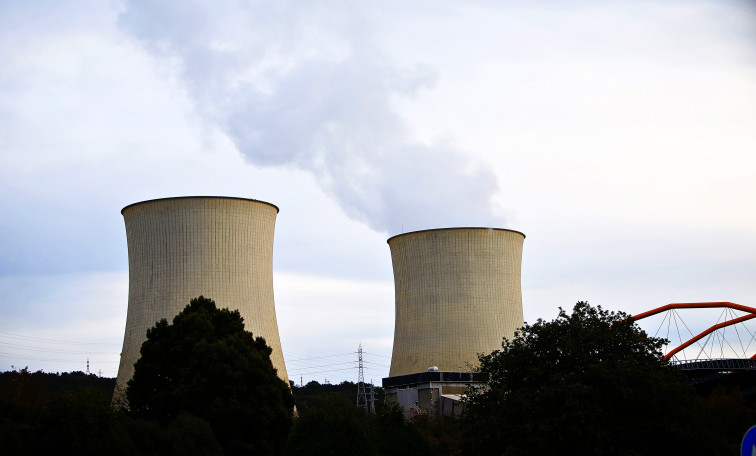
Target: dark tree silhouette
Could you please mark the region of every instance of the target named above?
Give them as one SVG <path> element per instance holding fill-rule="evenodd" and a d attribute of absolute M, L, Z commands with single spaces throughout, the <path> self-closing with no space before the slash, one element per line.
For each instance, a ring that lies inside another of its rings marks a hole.
<path fill-rule="evenodd" d="M 465 451 L 470 454 L 542 454 L 713 454 L 718 443 L 708 429 L 703 405 L 680 372 L 668 366 L 662 358 L 663 339 L 648 337 L 626 314 L 609 312 L 579 301 L 570 316 L 561 309 L 557 318 L 549 323 L 539 319 L 534 325 L 525 324 L 511 341 L 505 339 L 501 349 L 480 357 L 480 370 L 491 375 L 488 388 L 475 390 L 469 395 L 463 419 Z"/>
<path fill-rule="evenodd" d="M 375 414 L 368 414 L 361 408 L 356 407 L 353 401 L 340 397 L 328 397 L 317 407 L 304 407 L 300 411 L 300 415 L 290 435 L 282 456 L 296 455 L 301 456 L 319 455 L 414 456 L 421 456 L 435 454 L 412 423 L 405 420 L 401 409 L 395 405 L 385 406 Z"/>
<path fill-rule="evenodd" d="M 244 330 L 243 320 L 238 311 L 217 308 L 212 300 L 201 296 L 193 300 L 170 324 L 164 319 L 148 330 L 147 339 L 142 346 L 140 358 L 135 365 L 134 377 L 128 382 L 126 394 L 132 417 L 157 421 L 164 427 L 183 412 L 207 421 L 226 454 L 280 454 L 293 420 L 293 398 L 288 385 L 278 377 L 270 359 L 271 348 L 267 346 L 264 339 Z"/>

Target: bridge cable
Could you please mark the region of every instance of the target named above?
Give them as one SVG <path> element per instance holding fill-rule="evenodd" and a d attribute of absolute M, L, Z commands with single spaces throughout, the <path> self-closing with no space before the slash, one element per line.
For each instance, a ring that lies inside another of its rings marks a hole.
<path fill-rule="evenodd" d="M 706 346 L 707 345 L 710 338 L 712 337 L 713 333 L 709 333 L 704 341 L 704 343 L 701 349 L 696 357 L 696 359 L 701 359 L 701 355 L 702 353 L 710 358 L 711 358 L 711 354 L 706 354 L 705 350 Z"/>
<path fill-rule="evenodd" d="M 655 333 L 653 337 L 658 337 L 660 329 L 666 320 L 669 314 L 668 313 L 664 313 L 664 316 L 660 323 L 660 324 Z"/>
<path fill-rule="evenodd" d="M 743 351 L 743 358 L 747 358 L 748 357 L 746 353 L 747 348 L 744 345 L 740 336 L 739 331 L 736 324 L 735 326 L 734 324 L 734 328 L 740 343 L 741 348 Z M 745 324 L 743 324 L 743 328 L 747 328 Z M 734 313 L 733 311 L 733 316 L 735 316 Z M 750 341 L 749 344 L 750 346 Z"/>
<path fill-rule="evenodd" d="M 683 324 L 689 332 L 692 338 L 694 335 L 682 318 L 681 319 L 681 320 Z M 701 346 L 700 342 L 697 341 L 697 343 L 700 347 Z M 683 343 L 682 339 L 681 341 L 681 345 Z M 702 350 L 705 346 L 705 344 L 703 348 L 702 346 Z"/>
<path fill-rule="evenodd" d="M 672 311 L 675 313 L 675 325 L 677 332 L 678 338 L 680 341 L 681 346 L 683 342 L 682 337 L 679 329 L 678 320 L 683 320 L 675 310 Z M 682 355 L 683 359 L 687 359 L 683 353 Z"/>
<path fill-rule="evenodd" d="M 673 310 L 669 312 L 669 319 L 667 323 L 667 330 L 665 338 L 668 340 L 667 348 L 665 350 L 669 351 L 668 350 L 668 348 L 671 342 L 670 338 L 669 340 L 670 327 L 672 320 L 674 311 Z"/>
<path fill-rule="evenodd" d="M 718 332 L 717 333 L 717 340 L 719 344 L 720 352 L 720 356 L 718 357 L 722 358 L 723 357 L 723 353 L 724 339 L 722 334 Z"/>
<path fill-rule="evenodd" d="M 726 328 L 722 328 L 723 331 L 722 338 L 724 342 L 725 343 L 726 343 L 733 353 L 733 354 L 737 354 L 737 350 L 735 350 L 733 346 L 730 343 L 724 336 L 724 332 Z M 722 351 L 722 358 L 724 358 L 724 355 Z M 742 348 L 742 343 L 741 346 Z"/>
<path fill-rule="evenodd" d="M 745 350 L 744 345 L 740 336 L 739 331 L 736 324 L 733 329 L 734 329 L 736 333 L 737 337 L 739 341 L 741 350 L 742 350 L 743 358 L 747 358 Z"/>
<path fill-rule="evenodd" d="M 751 340 L 750 338 L 749 342 L 744 351 L 744 354 L 747 353 L 748 349 L 749 349 L 751 344 L 756 337 L 756 334 L 752 333 L 748 328 L 748 326 L 744 324 L 743 326 L 746 331 L 751 335 Z"/>
<path fill-rule="evenodd" d="M 724 336 L 722 333 L 718 334 L 719 339 L 720 353 L 720 358 L 723 358 L 724 337 Z"/>

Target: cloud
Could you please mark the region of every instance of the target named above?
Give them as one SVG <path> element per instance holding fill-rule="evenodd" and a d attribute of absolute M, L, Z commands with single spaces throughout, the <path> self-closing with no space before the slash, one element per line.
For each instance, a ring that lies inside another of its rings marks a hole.
<path fill-rule="evenodd" d="M 120 20 L 123 27 L 141 40 L 153 52 L 176 63 L 198 112 L 206 121 L 227 133 L 247 160 L 255 165 L 295 167 L 313 173 L 322 187 L 337 201 L 348 215 L 383 233 L 451 225 L 498 225 L 502 222 L 492 214 L 491 198 L 498 188 L 494 172 L 443 140 L 431 144 L 418 141 L 397 112 L 395 104 L 433 86 L 439 76 L 430 66 L 419 64 L 404 68 L 395 66 L 375 43 L 372 24 L 367 19 L 367 8 L 356 9 L 348 3 L 335 1 L 304 4 L 289 2 L 241 4 L 185 4 L 128 2 Z"/>

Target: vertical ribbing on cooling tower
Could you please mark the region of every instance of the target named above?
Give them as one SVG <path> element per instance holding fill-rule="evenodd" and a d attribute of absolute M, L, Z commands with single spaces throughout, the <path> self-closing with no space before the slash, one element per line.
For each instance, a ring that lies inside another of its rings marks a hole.
<path fill-rule="evenodd" d="M 477 364 L 477 353 L 489 353 L 501 346 L 502 337 L 512 338 L 515 330 L 523 324 L 521 284 L 521 265 L 524 234 L 515 231 L 485 228 L 450 228 L 407 233 L 393 237 L 388 240 L 391 251 L 395 285 L 395 323 L 394 342 L 390 372 L 390 377 L 427 371 L 429 366 L 436 366 L 442 371 L 468 371 L 470 366 Z"/>
<path fill-rule="evenodd" d="M 202 295 L 215 301 L 218 307 L 238 310 L 243 318 L 246 330 L 263 337 L 272 349 L 271 360 L 280 377 L 288 383 L 277 325 L 273 293 L 272 262 L 274 230 L 278 208 L 268 203 L 249 199 L 216 197 L 184 197 L 146 201 L 128 206 L 122 210 L 126 226 L 129 266 L 129 294 L 126 327 L 116 387 L 116 395 L 124 392 L 148 329 L 163 317 L 169 321 L 186 307 L 191 299 Z"/>

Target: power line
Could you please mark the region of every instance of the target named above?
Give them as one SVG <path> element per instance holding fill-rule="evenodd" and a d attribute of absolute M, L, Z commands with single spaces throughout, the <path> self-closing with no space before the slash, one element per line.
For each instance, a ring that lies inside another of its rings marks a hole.
<path fill-rule="evenodd" d="M 391 356 L 387 356 L 373 353 L 367 352 L 363 352 L 363 353 L 372 355 L 391 359 Z"/>
<path fill-rule="evenodd" d="M 350 353 L 345 353 L 333 355 L 329 355 L 314 357 L 301 358 L 299 359 L 288 360 L 285 362 L 294 362 L 306 360 L 318 359 L 334 357 L 350 355 L 354 354 L 354 352 L 348 352 Z"/>
<path fill-rule="evenodd" d="M 54 352 L 59 353 L 82 354 L 110 354 L 115 355 L 115 352 L 100 352 L 84 351 L 62 350 L 51 348 L 40 348 L 29 346 L 10 343 L 8 342 L 0 341 L 0 345 L 2 345 L 19 348 L 23 350 L 33 351 Z"/>
<path fill-rule="evenodd" d="M 337 363 L 325 365 L 315 366 L 308 366 L 296 369 L 293 369 L 290 371 L 295 372 L 303 372 L 309 369 L 319 369 L 319 368 L 335 366 L 354 363 L 354 361 L 349 361 L 347 362 Z"/>
<path fill-rule="evenodd" d="M 307 376 L 312 377 L 318 374 L 350 371 L 356 368 L 358 369 L 359 360 L 354 360 L 324 364 L 305 364 L 307 361 L 341 357 L 350 355 L 359 354 L 359 351 L 353 351 L 342 353 L 329 355 L 309 356 L 301 355 L 302 357 L 293 359 L 285 360 L 287 365 L 287 372 L 293 376 Z M 383 364 L 370 361 L 363 358 L 363 372 L 373 372 L 382 375 L 386 372 L 382 368 L 389 368 L 390 366 Z M 390 357 L 373 353 L 369 354 L 385 358 L 390 358 Z M 351 367 L 339 367 L 349 364 L 358 364 Z M 368 354 L 364 350 L 362 354 Z M 295 367 L 291 365 L 297 363 Z M 303 383 L 302 378 L 299 383 Z"/>
<path fill-rule="evenodd" d="M 23 360 L 45 361 L 50 362 L 57 362 L 76 363 L 80 361 L 68 359 L 59 359 L 41 358 L 26 356 L 18 356 L 12 353 L 0 352 L 0 355 L 8 356 L 14 359 Z M 118 361 L 104 361 L 96 360 L 92 362 L 108 364 L 118 364 Z"/>
<path fill-rule="evenodd" d="M 0 331 L 0 335 L 8 337 L 37 341 L 51 342 L 72 344 L 83 345 L 93 345 L 110 346 L 117 347 L 121 344 L 116 344 L 100 342 L 89 342 L 77 341 L 61 339 L 54 339 L 31 336 L 22 335 L 4 332 Z"/>
<path fill-rule="evenodd" d="M 290 350 L 282 350 L 283 353 L 288 353 L 300 356 L 306 356 L 306 355 L 301 353 L 289 351 Z"/>
<path fill-rule="evenodd" d="M 336 369 L 319 371 L 317 372 L 307 372 L 303 374 L 311 376 L 317 374 L 336 372 L 343 371 L 351 371 L 355 369 L 355 367 L 350 367 L 348 368 Z"/>

